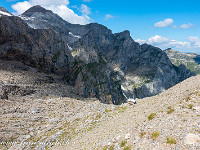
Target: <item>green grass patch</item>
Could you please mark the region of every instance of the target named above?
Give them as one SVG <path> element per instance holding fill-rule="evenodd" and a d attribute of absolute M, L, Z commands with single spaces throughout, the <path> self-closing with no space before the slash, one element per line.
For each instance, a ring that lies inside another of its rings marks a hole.
<path fill-rule="evenodd" d="M 175 138 L 170 137 L 166 137 L 168 138 L 166 139 L 168 144 L 176 144 L 177 143 L 175 139 Z"/>
<path fill-rule="evenodd" d="M 123 148 L 125 149 L 123 150 L 131 150 L 131 146 L 127 146 Z"/>
<path fill-rule="evenodd" d="M 195 106 L 193 104 L 189 104 L 188 107 L 190 109 L 191 109 Z"/>
<path fill-rule="evenodd" d="M 152 120 L 154 117 L 155 119 L 156 113 L 152 113 L 148 116 L 148 120 Z"/>
<path fill-rule="evenodd" d="M 110 150 L 114 150 L 114 146 L 116 145 L 111 145 L 109 149 Z"/>
<path fill-rule="evenodd" d="M 123 141 L 121 141 L 120 147 L 124 147 L 127 143 L 127 141 L 125 140 Z"/>
<path fill-rule="evenodd" d="M 158 131 L 157 132 L 153 132 L 151 135 L 152 140 L 153 139 L 156 139 L 160 134 Z"/>
<path fill-rule="evenodd" d="M 118 113 L 124 112 L 124 111 L 129 108 L 125 107 L 118 107 L 117 110 L 118 108 Z"/>
<path fill-rule="evenodd" d="M 113 111 L 106 108 L 105 111 L 107 113 Z"/>
<path fill-rule="evenodd" d="M 104 150 L 108 150 L 108 146 L 104 146 L 103 149 Z"/>

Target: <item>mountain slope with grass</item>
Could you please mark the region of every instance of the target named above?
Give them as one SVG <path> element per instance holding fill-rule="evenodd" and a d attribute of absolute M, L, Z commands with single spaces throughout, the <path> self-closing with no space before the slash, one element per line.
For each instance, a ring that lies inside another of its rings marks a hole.
<path fill-rule="evenodd" d="M 189 69 L 193 72 L 197 74 L 200 74 L 200 55 L 199 55 L 195 53 L 183 53 L 170 49 L 166 50 L 165 51 L 170 59 L 170 60 L 174 65 L 178 66 L 182 64 L 183 64 Z"/>
<path fill-rule="evenodd" d="M 137 100 L 137 105 L 132 105 L 124 104 L 112 110 L 106 112 L 104 113 L 109 115 L 109 119 L 101 122 L 96 122 L 95 126 L 90 130 L 86 132 L 80 132 L 64 146 L 58 146 L 54 148 L 61 149 L 85 149 L 113 149 L 167 149 L 199 149 L 200 139 L 200 75 L 197 75 L 186 80 L 178 84 L 159 95 L 153 97 Z"/>

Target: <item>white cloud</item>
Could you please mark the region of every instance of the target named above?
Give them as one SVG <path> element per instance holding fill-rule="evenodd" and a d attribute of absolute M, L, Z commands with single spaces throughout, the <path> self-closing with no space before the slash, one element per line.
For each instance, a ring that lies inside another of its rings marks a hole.
<path fill-rule="evenodd" d="M 91 13 L 91 9 L 85 5 L 83 3 L 81 6 L 81 11 L 83 15 L 89 15 Z"/>
<path fill-rule="evenodd" d="M 172 39 L 168 39 L 168 38 L 157 35 L 156 35 L 153 37 L 149 38 L 148 43 L 149 44 L 159 47 L 162 49 L 165 49 L 170 47 L 171 48 L 187 48 L 185 47 L 189 48 L 190 47 L 190 43 L 188 42 L 177 41 Z"/>
<path fill-rule="evenodd" d="M 92 19 L 88 16 L 91 13 L 90 8 L 85 5 L 83 5 L 82 3 L 81 8 L 82 15 L 80 16 L 76 14 L 75 13 L 73 10 L 68 7 L 69 1 L 70 0 L 61 0 L 57 1 L 53 0 L 28 0 L 30 1 L 19 2 L 13 5 L 12 4 L 12 8 L 16 11 L 17 16 L 21 14 L 31 7 L 35 5 L 40 5 L 45 8 L 52 11 L 60 16 L 65 20 L 71 23 L 76 24 L 86 24 L 90 23 Z"/>
<path fill-rule="evenodd" d="M 164 21 L 161 21 L 154 24 L 155 27 L 167 27 L 173 24 L 174 20 L 173 22 L 173 19 L 169 18 L 168 19 L 164 19 Z"/>
<path fill-rule="evenodd" d="M 142 44 L 147 43 L 146 40 L 138 39 L 136 39 L 135 42 L 139 42 L 137 43 Z"/>
<path fill-rule="evenodd" d="M 180 26 L 181 29 L 185 29 L 189 28 L 193 26 L 193 24 L 189 23 L 188 24 L 184 24 Z"/>
<path fill-rule="evenodd" d="M 162 49 L 172 48 L 179 49 L 188 49 L 195 48 L 199 47 L 200 49 L 200 39 L 197 37 L 191 37 L 187 38 L 190 40 L 188 42 L 178 41 L 164 37 L 163 37 L 159 35 L 156 35 L 151 37 L 146 41 L 147 40 L 143 40 L 139 39 L 134 41 L 141 43 L 139 44 L 142 44 L 147 43 L 154 46 L 158 47 Z"/>
<path fill-rule="evenodd" d="M 156 36 L 149 38 L 148 43 L 153 45 L 156 44 L 164 44 L 168 42 L 169 40 L 169 39 L 158 35 L 154 35 Z"/>
<path fill-rule="evenodd" d="M 108 14 L 104 16 L 106 17 L 103 19 L 107 20 L 112 19 L 115 17 L 110 14 Z"/>
<path fill-rule="evenodd" d="M 191 45 L 196 48 L 200 48 L 200 38 L 196 37 L 189 37 L 187 38 L 191 41 Z"/>
<path fill-rule="evenodd" d="M 19 2 L 13 5 L 12 6 L 12 7 L 16 12 L 17 15 L 21 14 L 31 7 L 33 6 L 29 3 L 31 2 L 25 1 L 23 2 Z"/>

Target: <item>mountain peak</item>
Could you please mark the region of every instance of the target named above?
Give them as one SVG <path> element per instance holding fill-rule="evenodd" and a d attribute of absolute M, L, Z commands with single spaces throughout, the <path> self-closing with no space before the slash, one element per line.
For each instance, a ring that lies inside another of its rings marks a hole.
<path fill-rule="evenodd" d="M 33 13 L 42 13 L 53 12 L 44 8 L 39 5 L 35 5 L 37 6 L 34 6 L 30 8 L 21 15 L 25 16 L 29 16 L 28 17 L 32 16 Z"/>
<path fill-rule="evenodd" d="M 9 11 L 2 7 L 0 7 L 0 17 L 1 15 L 8 16 L 13 16 Z"/>

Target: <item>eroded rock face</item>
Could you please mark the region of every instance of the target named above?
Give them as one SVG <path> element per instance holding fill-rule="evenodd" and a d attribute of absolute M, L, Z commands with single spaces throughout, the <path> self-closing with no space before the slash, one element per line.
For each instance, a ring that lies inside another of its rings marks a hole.
<path fill-rule="evenodd" d="M 195 74 L 192 73 L 183 66 L 176 67 L 172 65 L 166 54 L 158 48 L 146 44 L 140 45 L 131 38 L 129 31 L 113 34 L 111 30 L 104 26 L 96 23 L 92 23 L 84 26 L 71 24 L 65 21 L 57 15 L 50 11 L 46 10 L 40 6 L 34 6 L 19 17 L 2 17 L 0 21 L 0 59 L 21 61 L 25 64 L 32 66 L 37 67 L 46 72 L 51 72 L 62 76 L 69 83 L 76 87 L 78 94 L 87 97 L 96 97 L 105 103 L 111 103 L 114 101 L 118 104 L 123 102 L 126 99 L 124 95 L 128 97 L 136 97 L 140 98 L 155 95 L 167 89 L 193 75 Z"/>
<path fill-rule="evenodd" d="M 20 61 L 27 65 L 37 67 L 46 72 L 54 72 L 61 75 L 68 72 L 70 63 L 74 61 L 68 48 L 66 43 L 60 39 L 59 35 L 54 31 L 50 29 L 46 29 L 42 30 L 38 29 L 36 30 L 29 27 L 23 20 L 18 17 L 12 16 L 14 17 L 2 17 L 0 21 L 0 29 L 1 33 L 0 40 L 0 59 L 7 60 L 13 60 Z"/>
<path fill-rule="evenodd" d="M 71 43 L 78 40 L 79 39 L 81 35 L 85 34 L 87 31 L 88 30 L 84 29 L 84 26 L 78 25 L 73 25 L 65 21 L 59 16 L 51 11 L 44 8 L 38 5 L 32 7 L 26 11 L 21 15 L 19 17 L 23 19 L 29 26 L 35 29 L 48 29 L 50 28 L 60 34 L 60 38 L 62 38 L 62 40 L 68 42 L 66 43 Z"/>
<path fill-rule="evenodd" d="M 91 24 L 87 26 L 92 29 L 86 34 L 82 38 L 70 45 L 73 49 L 74 54 L 75 58 L 80 59 L 86 63 L 90 63 L 95 61 L 99 63 L 99 52 L 103 60 L 105 60 L 108 72 L 109 72 L 113 75 L 108 78 L 113 80 L 120 85 L 119 91 L 123 91 L 128 97 L 136 97 L 141 98 L 155 95 L 162 92 L 180 82 L 189 77 L 196 75 L 189 71 L 186 67 L 182 66 L 177 67 L 172 64 L 165 53 L 160 49 L 146 44 L 140 45 L 133 40 L 130 35 L 129 31 L 125 31 L 120 33 L 114 34 L 107 28 L 97 24 Z"/>

